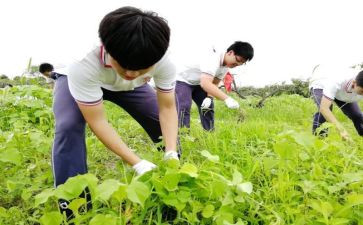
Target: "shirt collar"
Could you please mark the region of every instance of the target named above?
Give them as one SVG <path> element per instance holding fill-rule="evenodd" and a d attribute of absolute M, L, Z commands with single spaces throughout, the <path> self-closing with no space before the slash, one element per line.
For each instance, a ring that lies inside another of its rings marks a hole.
<path fill-rule="evenodd" d="M 352 87 L 353 83 L 353 79 L 352 79 L 348 81 L 345 87 L 346 92 L 349 93 L 353 93 Z"/>
<path fill-rule="evenodd" d="M 110 64 L 108 55 L 103 45 L 101 45 L 100 48 L 100 60 L 102 65 L 107 68 L 112 68 L 111 64 Z"/>

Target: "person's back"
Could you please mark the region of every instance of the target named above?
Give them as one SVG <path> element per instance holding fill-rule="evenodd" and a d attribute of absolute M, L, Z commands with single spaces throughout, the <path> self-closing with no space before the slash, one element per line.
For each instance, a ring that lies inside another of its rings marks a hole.
<path fill-rule="evenodd" d="M 331 99 L 335 98 L 341 101 L 348 102 L 356 102 L 363 99 L 363 96 L 357 94 L 352 92 L 351 88 L 352 82 L 356 77 L 359 72 L 360 71 L 356 69 L 351 67 L 323 64 L 325 65 L 320 65 L 315 69 L 313 74 L 309 85 L 309 89 L 313 88 L 314 89 L 323 89 L 324 93 L 323 94 Z"/>
<path fill-rule="evenodd" d="M 213 46 L 206 48 L 201 48 L 198 53 L 191 53 L 186 57 L 184 57 L 181 61 L 177 63 L 177 80 L 185 82 L 192 85 L 200 85 L 200 77 L 203 72 L 207 73 L 212 74 L 220 78 L 224 76 L 228 70 L 227 66 L 223 66 L 223 58 L 224 52 L 217 49 Z"/>

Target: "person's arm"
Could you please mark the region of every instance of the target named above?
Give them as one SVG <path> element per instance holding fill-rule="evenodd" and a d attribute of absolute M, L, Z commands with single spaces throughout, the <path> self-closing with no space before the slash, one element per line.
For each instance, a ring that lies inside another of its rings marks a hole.
<path fill-rule="evenodd" d="M 322 96 L 319 112 L 322 114 L 327 121 L 335 125 L 343 139 L 347 140 L 348 139 L 350 138 L 348 133 L 343 126 L 336 118 L 330 109 L 330 107 L 332 104 L 332 100 L 324 96 Z"/>
<path fill-rule="evenodd" d="M 207 92 L 208 94 L 209 95 L 214 97 L 218 99 L 223 101 L 227 99 L 229 97 L 224 92 L 219 89 L 217 85 L 219 84 L 220 80 L 217 78 L 216 78 L 209 74 L 203 73 L 202 72 L 201 77 L 200 84 L 203 90 Z"/>
<path fill-rule="evenodd" d="M 214 77 L 212 81 L 213 85 L 214 84 L 217 88 L 221 80 L 215 77 Z M 213 96 L 208 93 L 207 92 L 208 98 L 209 96 L 212 100 L 213 98 Z"/>
<path fill-rule="evenodd" d="M 102 102 L 98 104 L 91 106 L 77 103 L 86 121 L 91 129 L 94 133 L 105 146 L 119 156 L 129 164 L 134 165 L 140 162 L 141 160 L 137 155 L 133 153 L 121 139 L 120 137 L 114 129 L 108 122 L 105 115 L 103 103 Z"/>
<path fill-rule="evenodd" d="M 224 102 L 228 108 L 233 109 L 238 109 L 239 107 L 239 103 L 235 100 L 230 97 L 218 88 L 218 84 L 216 79 L 220 80 L 219 79 L 212 76 L 210 74 L 202 73 L 201 76 L 201 84 L 202 89 L 208 93 L 208 96 L 211 96 L 215 97 L 220 100 L 224 101 Z M 211 104 L 211 100 L 210 99 L 207 103 L 203 101 L 202 105 L 202 109 L 209 108 L 210 104 Z"/>
<path fill-rule="evenodd" d="M 166 152 L 171 151 L 176 151 L 177 147 L 176 145 L 177 141 L 178 124 L 178 120 L 175 101 L 175 93 L 174 91 L 168 92 L 163 92 L 158 89 L 157 90 L 157 96 L 159 107 L 159 117 L 161 129 L 165 144 L 165 150 Z"/>

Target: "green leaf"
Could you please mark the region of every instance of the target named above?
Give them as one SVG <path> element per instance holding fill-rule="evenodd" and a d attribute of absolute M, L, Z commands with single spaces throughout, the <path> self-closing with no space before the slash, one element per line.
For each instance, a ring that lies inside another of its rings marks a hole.
<path fill-rule="evenodd" d="M 348 204 L 352 205 L 353 206 L 359 205 L 363 204 L 363 194 L 352 194 L 348 196 L 347 195 L 347 200 Z"/>
<path fill-rule="evenodd" d="M 210 161 L 214 162 L 218 162 L 219 160 L 219 156 L 217 155 L 212 155 L 209 151 L 205 150 L 203 150 L 202 152 L 201 150 L 201 155 L 205 157 Z"/>
<path fill-rule="evenodd" d="M 190 201 L 191 199 L 191 191 L 188 187 L 186 190 L 179 191 L 177 195 L 177 199 L 181 202 L 186 203 Z"/>
<path fill-rule="evenodd" d="M 309 192 L 313 191 L 316 185 L 314 182 L 307 180 L 305 180 L 301 182 L 300 181 L 299 185 L 303 190 L 304 194 L 311 193 Z"/>
<path fill-rule="evenodd" d="M 109 214 L 105 215 L 104 215 L 99 214 L 92 218 L 89 224 L 90 225 L 116 225 L 117 223 L 117 218 Z"/>
<path fill-rule="evenodd" d="M 88 174 L 79 175 L 82 179 L 86 180 L 87 183 L 90 190 L 91 191 L 96 188 L 98 182 L 98 178 L 93 174 L 88 173 Z"/>
<path fill-rule="evenodd" d="M 324 216 L 325 220 L 328 220 L 329 217 L 333 211 L 333 209 L 332 205 L 328 202 L 322 202 L 314 201 L 310 203 L 310 207 L 311 207 L 315 210 L 320 213 Z"/>
<path fill-rule="evenodd" d="M 225 222 L 233 223 L 233 217 L 234 217 L 232 213 L 231 214 L 232 208 L 227 206 L 222 206 L 215 214 L 213 218 L 214 218 L 215 222 L 215 224 L 219 225 L 223 225 L 227 223 Z"/>
<path fill-rule="evenodd" d="M 62 215 L 57 211 L 52 211 L 54 212 L 49 212 L 44 214 L 40 219 L 40 221 L 42 225 L 58 225 L 62 223 L 63 219 Z"/>
<path fill-rule="evenodd" d="M 118 181 L 113 179 L 110 179 L 106 180 L 101 184 L 97 186 L 96 191 L 95 199 L 99 199 L 105 201 L 107 201 L 111 196 L 114 193 L 118 190 L 121 185 L 122 184 Z"/>
<path fill-rule="evenodd" d="M 223 221 L 223 225 L 246 225 L 246 223 L 244 223 L 239 217 L 237 223 L 230 223 L 227 221 Z"/>
<path fill-rule="evenodd" d="M 87 185 L 86 181 L 82 179 L 77 179 L 69 178 L 66 183 L 58 186 L 55 191 L 55 196 L 62 199 L 69 200 L 79 197 L 80 195 Z"/>
<path fill-rule="evenodd" d="M 163 183 L 160 177 L 154 173 L 152 177 L 152 183 L 155 189 L 155 192 L 161 197 L 163 197 L 168 194 L 168 192 L 164 187 Z"/>
<path fill-rule="evenodd" d="M 36 207 L 40 205 L 41 204 L 46 203 L 49 198 L 50 197 L 54 196 L 54 192 L 55 192 L 53 188 L 48 188 L 50 189 L 46 189 L 42 191 L 42 192 L 35 196 L 35 205 Z"/>
<path fill-rule="evenodd" d="M 24 201 L 28 201 L 32 196 L 32 191 L 31 190 L 23 189 L 21 196 Z"/>
<path fill-rule="evenodd" d="M 206 205 L 203 210 L 202 212 L 202 216 L 205 218 L 211 218 L 209 217 L 213 216 L 214 210 L 215 209 L 213 205 L 209 204 L 210 205 Z"/>
<path fill-rule="evenodd" d="M 21 155 L 18 150 L 14 149 L 15 148 L 11 148 L 6 150 L 5 151 L 0 153 L 0 161 L 4 162 L 8 162 L 12 163 L 16 165 L 20 165 L 21 163 L 21 159 L 22 159 Z"/>
<path fill-rule="evenodd" d="M 73 200 L 72 200 L 69 205 L 69 209 L 71 209 L 74 214 L 77 215 L 79 214 L 79 209 L 81 206 L 86 204 L 86 199 L 84 198 L 78 198 Z"/>
<path fill-rule="evenodd" d="M 295 133 L 292 135 L 295 141 L 295 142 L 304 147 L 307 149 L 309 149 L 313 148 L 315 141 L 315 137 L 309 133 Z"/>
<path fill-rule="evenodd" d="M 222 196 L 230 188 L 225 182 L 217 180 L 213 180 L 210 184 L 210 188 L 213 196 L 214 198 L 218 198 Z"/>
<path fill-rule="evenodd" d="M 335 225 L 344 225 L 349 224 L 350 220 L 345 218 L 333 218 L 329 221 L 330 223 L 328 224 Z"/>
<path fill-rule="evenodd" d="M 1 207 L 0 208 L 0 217 L 6 218 L 10 217 L 9 213 L 7 213 L 7 210 L 5 208 Z"/>
<path fill-rule="evenodd" d="M 224 206 L 229 205 L 234 203 L 233 196 L 231 192 L 227 192 L 223 200 L 222 201 L 222 206 Z"/>
<path fill-rule="evenodd" d="M 183 173 L 189 175 L 191 177 L 196 177 L 199 175 L 197 174 L 198 170 L 197 167 L 191 164 L 187 163 L 182 166 L 182 168 L 178 171 L 181 173 Z"/>
<path fill-rule="evenodd" d="M 344 181 L 348 183 L 357 182 L 363 181 L 363 171 L 359 171 L 361 172 L 353 173 L 347 173 L 343 174 L 343 177 Z"/>
<path fill-rule="evenodd" d="M 173 169 L 177 170 L 178 169 L 180 165 L 180 161 L 178 160 L 168 160 L 165 162 L 167 167 Z"/>
<path fill-rule="evenodd" d="M 69 178 L 66 182 L 65 184 L 59 185 L 55 191 L 55 195 L 59 198 L 61 198 L 67 200 L 71 200 L 71 199 L 79 197 L 86 187 L 92 187 L 96 185 L 98 179 L 93 175 L 91 174 L 86 174 L 84 175 L 80 175 L 73 177 Z"/>
<path fill-rule="evenodd" d="M 174 192 L 170 192 L 169 195 L 163 198 L 163 202 L 168 205 L 171 206 L 175 207 L 179 212 L 183 210 L 185 208 L 186 204 L 186 203 L 181 202 L 178 198 L 177 194 Z"/>
<path fill-rule="evenodd" d="M 127 186 L 123 184 L 121 184 L 118 189 L 119 190 L 117 190 L 113 193 L 112 197 L 116 199 L 120 202 L 126 198 L 127 198 L 127 191 L 126 193 Z"/>
<path fill-rule="evenodd" d="M 163 187 L 167 189 L 169 191 L 174 191 L 178 189 L 178 184 L 180 179 L 180 175 L 177 173 L 168 173 L 167 175 L 166 173 L 162 180 Z"/>
<path fill-rule="evenodd" d="M 8 191 L 11 192 L 15 190 L 16 190 L 18 183 L 11 180 L 7 180 L 6 183 Z"/>
<path fill-rule="evenodd" d="M 235 185 L 236 185 L 242 182 L 243 180 L 242 174 L 237 171 L 238 170 L 234 170 L 232 184 Z"/>
<path fill-rule="evenodd" d="M 204 206 L 203 208 L 203 204 L 196 200 L 190 200 L 189 203 L 191 205 L 192 209 L 192 211 L 194 214 L 199 212 L 203 210 Z"/>
<path fill-rule="evenodd" d="M 248 194 L 251 194 L 253 190 L 253 187 L 251 182 L 245 182 L 237 185 L 237 190 L 241 192 L 244 192 Z"/>
<path fill-rule="evenodd" d="M 143 208 L 145 200 L 150 196 L 151 192 L 147 185 L 143 183 L 136 180 L 134 180 L 129 184 L 131 185 L 128 185 L 126 190 L 128 199 L 135 203 L 137 203 L 141 205 Z"/>
<path fill-rule="evenodd" d="M 290 142 L 286 140 L 280 140 L 276 142 L 273 147 L 275 152 L 283 159 L 289 159 L 296 158 L 295 156 L 297 153 L 296 144 Z"/>

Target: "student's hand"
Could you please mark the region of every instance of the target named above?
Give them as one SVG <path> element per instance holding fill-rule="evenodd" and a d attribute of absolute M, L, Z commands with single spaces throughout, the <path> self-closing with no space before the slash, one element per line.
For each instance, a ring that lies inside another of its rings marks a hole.
<path fill-rule="evenodd" d="M 223 101 L 225 102 L 225 103 L 228 108 L 233 109 L 238 109 L 239 107 L 239 103 L 235 100 L 230 97 L 229 97 Z"/>
<path fill-rule="evenodd" d="M 206 97 L 203 101 L 201 105 L 201 109 L 204 110 L 210 109 L 210 107 L 212 103 L 212 98 L 210 97 Z"/>
<path fill-rule="evenodd" d="M 164 155 L 164 160 L 168 160 L 173 159 L 179 160 L 179 157 L 177 152 L 175 151 L 166 151 Z"/>
<path fill-rule="evenodd" d="M 156 165 L 146 160 L 141 160 L 141 161 L 134 165 L 133 164 L 133 169 L 136 171 L 137 175 L 141 175 L 156 168 Z"/>

